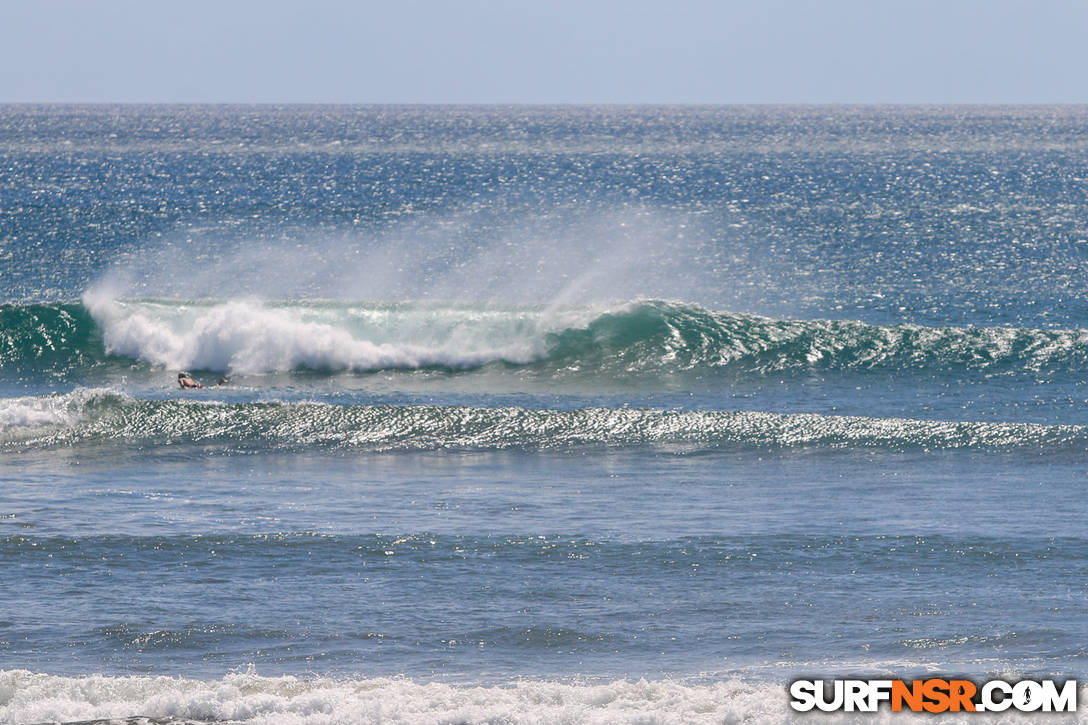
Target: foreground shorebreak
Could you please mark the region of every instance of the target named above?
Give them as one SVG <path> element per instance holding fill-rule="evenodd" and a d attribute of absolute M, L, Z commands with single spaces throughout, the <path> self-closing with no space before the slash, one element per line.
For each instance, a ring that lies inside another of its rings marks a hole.
<path fill-rule="evenodd" d="M 883 710 L 879 713 L 798 713 L 788 709 L 785 685 L 728 680 L 709 685 L 690 685 L 672 681 L 616 681 L 597 684 L 574 684 L 528 680 L 487 687 L 414 682 L 408 679 L 301 679 L 293 677 L 265 678 L 249 674 L 228 675 L 217 682 L 154 677 L 102 677 L 63 678 L 20 671 L 0 672 L 0 681 L 9 694 L 6 704 L 0 699 L 0 722 L 75 725 L 317 725 L 327 723 L 386 723 L 390 725 L 505 723 L 512 725 L 550 725 L 555 723 L 687 725 L 800 721 L 819 723 L 933 723 L 933 715 Z M 940 722 L 1028 723 L 1033 713 L 1008 712 L 977 717 L 974 713 L 944 714 Z M 1087 722 L 1084 715 L 1047 713 L 1047 721 L 1061 724 Z M 126 710 L 149 714 L 127 716 Z"/>

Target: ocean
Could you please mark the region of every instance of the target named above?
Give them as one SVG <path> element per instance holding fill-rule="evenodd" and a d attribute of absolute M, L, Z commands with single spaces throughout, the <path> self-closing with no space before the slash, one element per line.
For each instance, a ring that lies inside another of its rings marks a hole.
<path fill-rule="evenodd" d="M 134 719 L 199 723 L 662 723 L 778 722 L 792 718 L 786 686 L 801 676 L 1088 678 L 1088 107 L 802 107 L 52 106 L 0 105 L 0 723 Z M 205 387 L 180 389 L 180 371 Z"/>

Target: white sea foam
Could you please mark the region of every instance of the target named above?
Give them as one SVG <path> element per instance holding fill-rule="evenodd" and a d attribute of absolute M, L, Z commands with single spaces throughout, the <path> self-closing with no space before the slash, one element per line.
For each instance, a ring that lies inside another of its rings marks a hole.
<path fill-rule="evenodd" d="M 18 398 L 14 399 L 0 400 L 0 432 L 13 428 L 32 428 L 65 423 L 68 416 L 64 410 L 58 410 L 51 399 L 35 398 Z"/>
<path fill-rule="evenodd" d="M 175 369 L 191 368 L 250 373 L 290 370 L 300 368 L 361 371 L 388 368 L 416 368 L 428 366 L 471 367 L 494 361 L 526 363 L 544 354 L 544 334 L 559 323 L 554 312 L 528 311 L 521 315 L 489 316 L 486 310 L 422 308 L 411 314 L 391 314 L 381 308 L 269 305 L 256 300 L 233 300 L 220 303 L 187 304 L 120 301 L 105 294 L 92 292 L 85 295 L 84 302 L 100 327 L 107 351 Z"/>
<path fill-rule="evenodd" d="M 687 684 L 671 680 L 616 681 L 591 684 L 574 684 L 546 681 L 519 681 L 497 686 L 472 686 L 417 682 L 403 678 L 353 679 L 262 678 L 253 674 L 234 674 L 212 681 L 163 677 L 55 676 L 19 670 L 0 671 L 0 723 L 29 723 L 90 721 L 141 716 L 176 722 L 244 723 L 258 725 L 306 725 L 368 723 L 424 725 L 486 723 L 549 725 L 584 724 L 697 725 L 715 723 L 848 722 L 933 723 L 932 717 L 882 711 L 876 714 L 812 714 L 805 716 L 790 711 L 785 683 L 749 682 L 734 679 L 708 684 Z M 1031 722 L 1031 714 L 990 713 L 945 717 L 940 722 Z M 1083 722 L 1084 716 L 1048 715 L 1048 723 Z"/>

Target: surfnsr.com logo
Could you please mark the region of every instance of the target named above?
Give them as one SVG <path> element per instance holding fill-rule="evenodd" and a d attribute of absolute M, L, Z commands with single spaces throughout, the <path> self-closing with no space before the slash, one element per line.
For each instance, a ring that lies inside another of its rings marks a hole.
<path fill-rule="evenodd" d="M 925 680 L 844 679 L 794 681 L 789 688 L 791 707 L 797 712 L 819 711 L 875 712 L 886 702 L 893 712 L 905 711 L 934 713 L 957 712 L 999 712 L 1011 709 L 1023 712 L 1074 712 L 1077 708 L 1077 682 L 1069 679 L 1059 684 L 1053 680 L 1024 680 L 1018 681 L 990 680 L 978 685 L 970 680 L 932 678 Z"/>

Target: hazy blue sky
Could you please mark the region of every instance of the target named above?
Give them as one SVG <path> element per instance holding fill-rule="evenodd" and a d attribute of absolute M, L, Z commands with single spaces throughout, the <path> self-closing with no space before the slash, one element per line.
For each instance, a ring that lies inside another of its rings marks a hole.
<path fill-rule="evenodd" d="M 525 103 L 586 102 L 740 103 L 751 102 L 1088 102 L 1088 3 L 1084 0 L 589 0 L 399 0 L 377 1 L 189 0 L 9 0 L 0 7 L 0 102 L 342 102 Z"/>

